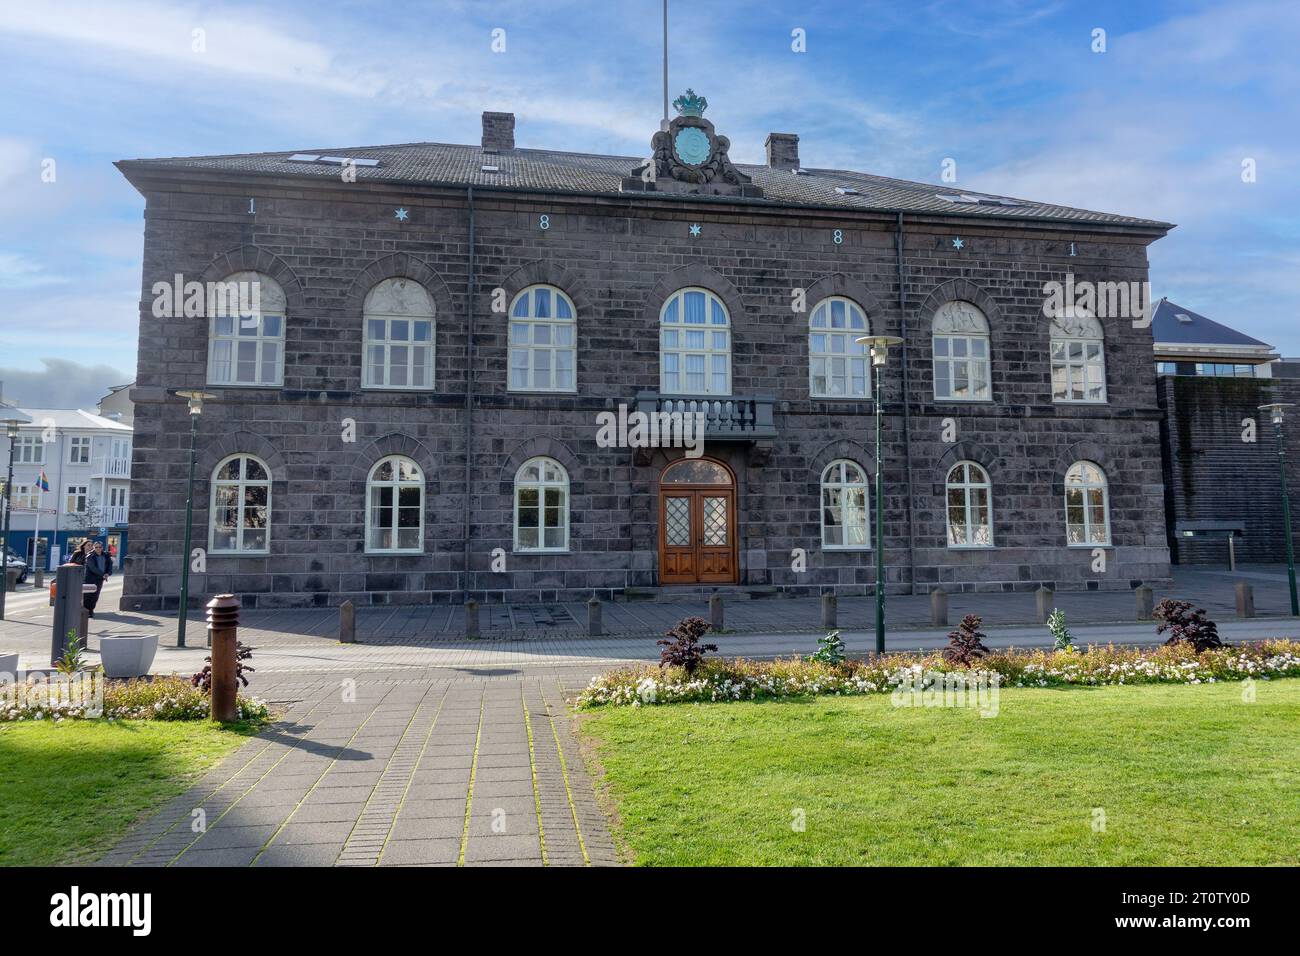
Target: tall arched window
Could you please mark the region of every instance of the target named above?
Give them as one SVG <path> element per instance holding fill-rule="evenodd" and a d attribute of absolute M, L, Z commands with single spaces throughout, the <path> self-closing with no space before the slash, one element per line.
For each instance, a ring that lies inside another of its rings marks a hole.
<path fill-rule="evenodd" d="M 236 454 L 225 459 L 214 469 L 211 493 L 209 551 L 214 554 L 268 554 L 271 511 L 271 476 L 265 463 L 252 455 Z"/>
<path fill-rule="evenodd" d="M 369 291 L 363 305 L 364 327 L 364 370 L 363 387 L 379 389 L 431 389 L 434 383 L 435 322 L 433 301 L 423 286 L 414 279 L 396 277 L 382 280 Z"/>
<path fill-rule="evenodd" d="M 219 385 L 280 386 L 283 380 L 286 298 L 280 286 L 268 276 L 252 271 L 238 272 L 213 285 L 207 304 L 209 319 L 208 384 Z"/>
<path fill-rule="evenodd" d="M 935 399 L 945 401 L 986 401 L 991 399 L 991 371 L 989 326 L 983 312 L 971 302 L 955 300 L 944 303 L 936 312 L 932 322 L 933 342 L 934 389 Z"/>
<path fill-rule="evenodd" d="M 991 485 L 987 472 L 975 462 L 964 461 L 956 464 L 948 473 L 946 482 L 948 545 L 953 548 L 977 548 L 992 547 Z"/>
<path fill-rule="evenodd" d="M 687 288 L 674 293 L 661 310 L 661 392 L 665 394 L 709 395 L 729 395 L 731 391 L 730 337 L 729 316 L 724 305 L 714 293 L 701 288 Z"/>
<path fill-rule="evenodd" d="M 809 348 L 811 396 L 830 398 L 866 398 L 869 390 L 869 359 L 868 348 L 855 342 L 856 338 L 866 335 L 868 331 L 867 321 L 860 307 L 847 298 L 835 296 L 822 300 L 813 310 L 810 317 Z"/>
<path fill-rule="evenodd" d="M 560 552 L 568 550 L 569 498 L 569 480 L 566 470 L 556 461 L 542 456 L 525 461 L 515 476 L 515 551 L 551 551 Z"/>
<path fill-rule="evenodd" d="M 1095 318 L 1072 308 L 1067 315 L 1054 318 L 1051 324 L 1051 368 L 1053 401 L 1058 402 L 1089 403 L 1105 403 L 1107 399 L 1103 331 L 1101 323 Z"/>
<path fill-rule="evenodd" d="M 868 486 L 865 472 L 857 463 L 847 460 L 839 460 L 831 463 L 823 472 L 821 479 L 821 508 L 822 544 L 824 549 L 868 549 L 870 545 L 870 529 L 868 503 Z"/>
<path fill-rule="evenodd" d="M 366 551 L 372 553 L 419 553 L 423 551 L 424 476 L 416 462 L 402 456 L 389 456 L 376 463 L 367 477 Z"/>
<path fill-rule="evenodd" d="M 547 285 L 537 285 L 526 288 L 517 295 L 510 309 L 509 332 L 509 391 L 575 391 L 576 337 L 575 307 L 567 295 L 557 288 Z"/>
<path fill-rule="evenodd" d="M 1072 546 L 1087 547 L 1110 545 L 1107 477 L 1101 467 L 1091 461 L 1079 461 L 1070 466 L 1065 477 L 1065 497 L 1067 524 L 1067 545 Z"/>

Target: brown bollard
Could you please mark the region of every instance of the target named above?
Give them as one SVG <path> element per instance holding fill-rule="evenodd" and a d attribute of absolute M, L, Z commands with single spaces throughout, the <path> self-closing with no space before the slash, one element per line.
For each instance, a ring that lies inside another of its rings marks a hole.
<path fill-rule="evenodd" d="M 89 610 L 83 606 L 80 610 L 80 615 L 78 629 L 78 636 L 80 644 L 80 649 L 84 651 L 88 649 L 89 634 Z"/>
<path fill-rule="evenodd" d="M 468 638 L 475 638 L 479 637 L 479 602 L 470 599 L 465 605 L 465 636 Z"/>
<path fill-rule="evenodd" d="M 231 593 L 215 596 L 206 606 L 208 625 L 212 643 L 211 666 L 211 716 L 214 721 L 231 722 L 237 719 L 237 682 L 236 673 L 237 651 L 237 632 L 240 604 L 239 599 Z"/>
<path fill-rule="evenodd" d="M 342 603 L 339 608 L 339 635 L 338 640 L 342 643 L 356 643 L 355 614 L 355 606 L 350 599 Z"/>
<path fill-rule="evenodd" d="M 821 626 L 823 629 L 832 630 L 837 627 L 837 596 L 834 594 L 823 594 L 821 597 Z"/>
<path fill-rule="evenodd" d="M 1154 596 L 1153 589 L 1147 586 L 1140 586 L 1135 590 L 1137 619 L 1142 622 L 1152 620 L 1154 608 Z"/>
<path fill-rule="evenodd" d="M 724 606 L 722 594 L 713 593 L 709 599 L 709 608 L 711 628 L 715 631 L 720 631 L 724 629 Z"/>
<path fill-rule="evenodd" d="M 931 602 L 931 626 L 942 627 L 949 626 L 949 618 L 948 595 L 941 588 L 933 588 L 930 594 Z"/>
<path fill-rule="evenodd" d="M 1237 616 L 1243 618 L 1254 618 L 1256 614 L 1255 604 L 1252 585 L 1242 580 L 1235 585 L 1236 604 Z"/>
<path fill-rule="evenodd" d="M 587 603 L 588 620 L 587 629 L 588 636 L 594 637 L 603 635 L 603 619 L 602 604 L 594 595 Z"/>
<path fill-rule="evenodd" d="M 1035 592 L 1037 621 L 1040 624 L 1046 624 L 1048 618 L 1055 609 L 1054 591 L 1044 586 L 1040 586 Z"/>

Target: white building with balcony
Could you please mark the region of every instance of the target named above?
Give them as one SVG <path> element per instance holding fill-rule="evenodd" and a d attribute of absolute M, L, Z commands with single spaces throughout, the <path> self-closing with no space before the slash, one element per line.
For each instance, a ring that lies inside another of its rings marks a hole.
<path fill-rule="evenodd" d="M 80 409 L 19 408 L 32 422 L 22 427 L 13 449 L 13 508 L 8 546 L 34 566 L 38 552 L 45 569 L 53 569 L 65 554 L 87 537 L 102 540 L 118 565 L 127 552 L 132 440 L 132 426 Z M 0 448 L 0 467 L 7 465 L 8 448 Z M 40 486 L 43 473 L 48 490 Z"/>

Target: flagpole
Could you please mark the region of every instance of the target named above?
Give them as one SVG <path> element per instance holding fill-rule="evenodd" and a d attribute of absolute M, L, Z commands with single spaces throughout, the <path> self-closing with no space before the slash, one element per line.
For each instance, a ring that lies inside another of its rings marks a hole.
<path fill-rule="evenodd" d="M 669 127 L 668 54 L 668 0 L 663 0 L 663 113 L 662 128 L 666 131 Z"/>
<path fill-rule="evenodd" d="M 40 542 L 39 531 L 39 527 L 41 508 L 43 504 L 43 491 L 40 485 L 40 478 L 39 474 L 36 481 L 37 495 L 37 504 L 34 522 L 32 560 L 33 566 L 31 570 L 35 573 L 38 569 L 43 572 L 46 568 L 40 568 L 40 559 L 39 548 Z"/>

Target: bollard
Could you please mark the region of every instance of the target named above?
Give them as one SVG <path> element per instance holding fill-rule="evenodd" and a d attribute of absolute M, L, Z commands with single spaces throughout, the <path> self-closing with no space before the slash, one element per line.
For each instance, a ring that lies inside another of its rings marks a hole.
<path fill-rule="evenodd" d="M 1137 616 L 1138 621 L 1148 621 L 1152 619 L 1154 607 L 1154 596 L 1152 588 L 1144 585 L 1135 589 Z"/>
<path fill-rule="evenodd" d="M 1039 588 L 1035 593 L 1036 597 L 1037 621 L 1041 624 L 1046 624 L 1048 618 L 1054 609 L 1054 591 L 1044 586 Z"/>
<path fill-rule="evenodd" d="M 477 601 L 471 600 L 465 603 L 465 636 L 468 638 L 477 638 L 479 635 L 479 605 Z"/>
<path fill-rule="evenodd" d="M 56 594 L 53 613 L 51 655 L 51 666 L 57 665 L 64 658 L 69 632 L 79 633 L 82 605 L 81 597 L 85 570 L 83 566 L 69 563 L 59 567 L 56 572 Z"/>
<path fill-rule="evenodd" d="M 342 643 L 356 643 L 355 619 L 355 606 L 351 600 L 346 600 L 339 606 L 339 633 L 338 640 Z"/>
<path fill-rule="evenodd" d="M 593 637 L 603 635 L 602 606 L 600 601 L 593 596 L 587 603 L 587 635 Z"/>
<path fill-rule="evenodd" d="M 821 598 L 821 625 L 823 629 L 831 630 L 837 628 L 837 596 L 833 594 L 823 594 Z"/>
<path fill-rule="evenodd" d="M 41 590 L 44 586 L 44 569 L 39 563 L 34 570 L 34 580 L 33 582 L 34 590 Z"/>
<path fill-rule="evenodd" d="M 1256 615 L 1252 584 L 1243 581 L 1237 583 L 1235 587 L 1236 597 L 1236 609 L 1238 617 L 1245 618 L 1254 618 Z"/>
<path fill-rule="evenodd" d="M 79 618 L 78 635 L 80 643 L 80 648 L 84 650 L 88 649 L 89 635 L 89 610 L 82 606 Z"/>
<path fill-rule="evenodd" d="M 943 590 L 936 588 L 931 591 L 931 622 L 932 626 L 940 627 L 949 625 L 948 595 Z"/>
<path fill-rule="evenodd" d="M 212 640 L 211 669 L 211 716 L 214 721 L 231 722 L 237 719 L 237 632 L 240 604 L 239 599 L 230 593 L 214 597 L 207 605 L 207 621 Z"/>
<path fill-rule="evenodd" d="M 56 597 L 57 581 L 50 583 L 48 588 L 49 594 L 49 606 L 54 608 Z M 57 576 L 57 569 L 56 574 Z"/>
<path fill-rule="evenodd" d="M 724 611 L 723 598 L 721 594 L 714 593 L 710 596 L 709 603 L 709 610 L 711 627 L 715 631 L 721 631 L 724 627 Z"/>

